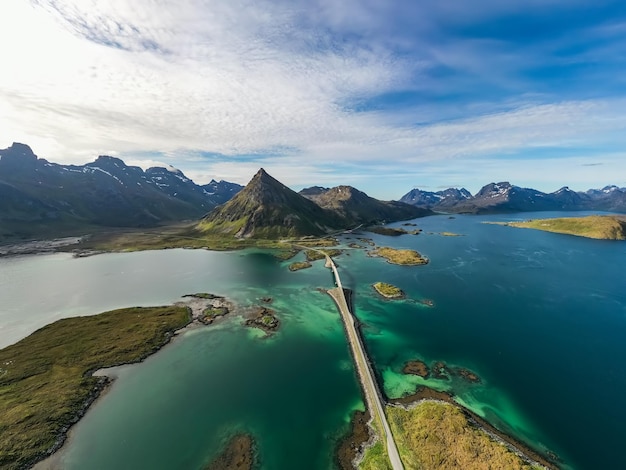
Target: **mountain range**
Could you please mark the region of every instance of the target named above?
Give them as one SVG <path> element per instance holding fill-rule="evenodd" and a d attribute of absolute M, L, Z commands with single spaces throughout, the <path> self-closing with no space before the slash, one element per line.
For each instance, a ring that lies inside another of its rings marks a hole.
<path fill-rule="evenodd" d="M 203 232 L 241 237 L 272 238 L 286 236 L 316 235 L 356 226 L 411 219 L 437 212 L 462 213 L 496 213 L 538 211 L 599 210 L 626 213 L 626 188 L 611 186 L 579 193 L 564 187 L 551 194 L 502 182 L 487 184 L 475 196 L 465 189 L 450 188 L 435 192 L 413 189 L 397 201 L 379 201 L 352 187 L 343 185 L 332 188 L 312 186 L 297 193 L 273 178 L 261 168 L 245 188 L 235 183 L 213 180 L 208 184 L 200 186 L 173 167 L 155 167 L 143 170 L 110 156 L 100 156 L 93 162 L 82 165 L 60 165 L 37 157 L 27 145 L 16 143 L 0 152 L 0 240 L 37 238 L 84 232 L 87 227 L 152 227 L 184 220 L 201 220 L 197 228 Z"/>
<path fill-rule="evenodd" d="M 473 196 L 465 189 L 450 188 L 443 191 L 432 192 L 414 189 L 403 196 L 400 201 L 419 207 L 441 212 L 482 214 L 539 211 L 566 211 L 597 210 L 615 212 L 626 212 L 626 188 L 620 188 L 616 186 L 607 186 L 602 189 L 591 189 L 585 192 L 577 192 L 565 187 L 551 193 L 544 193 L 535 189 L 518 187 L 507 182 L 491 183 L 483 187 Z"/>
<path fill-rule="evenodd" d="M 214 210 L 201 221 L 198 227 L 201 232 L 245 238 L 270 238 L 318 235 L 363 224 L 372 224 L 391 221 L 410 219 L 433 213 L 431 211 L 399 202 L 379 201 L 350 186 L 340 186 L 333 188 L 309 188 L 297 193 L 270 176 L 262 167 L 243 190 L 233 197 L 230 201 Z"/>
<path fill-rule="evenodd" d="M 197 185 L 180 171 L 172 167 L 168 168 L 156 167 L 143 171 L 140 167 L 128 166 L 120 159 L 108 156 L 100 156 L 94 162 L 83 165 L 59 165 L 37 157 L 29 146 L 15 142 L 10 148 L 0 150 L 0 238 L 27 238 L 49 232 L 65 233 L 76 227 L 88 225 L 114 227 L 148 227 L 182 220 L 199 218 L 218 205 L 224 203 L 243 187 L 226 181 L 212 181 L 204 186 Z"/>

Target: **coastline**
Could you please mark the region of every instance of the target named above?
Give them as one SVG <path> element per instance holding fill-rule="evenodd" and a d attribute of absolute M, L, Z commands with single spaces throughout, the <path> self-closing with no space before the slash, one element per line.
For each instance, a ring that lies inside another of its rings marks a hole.
<path fill-rule="evenodd" d="M 68 247 L 81 244 L 87 237 L 83 235 L 43 240 L 34 240 L 0 245 L 0 257 L 5 257 L 51 253 L 55 253 L 63 251 L 67 251 Z"/>
<path fill-rule="evenodd" d="M 508 449 L 517 454 L 521 458 L 530 464 L 539 465 L 549 470 L 559 470 L 557 463 L 535 450 L 511 436 L 500 430 L 480 416 L 456 402 L 452 394 L 446 392 L 442 392 L 423 386 L 421 386 L 416 389 L 415 393 L 399 398 L 392 399 L 388 401 L 388 406 L 398 406 L 408 410 L 423 402 L 428 401 L 441 402 L 450 404 L 460 409 L 467 418 L 469 422 L 484 432 L 492 439 L 505 445 Z"/>
<path fill-rule="evenodd" d="M 167 340 L 157 349 L 142 357 L 138 360 L 126 362 L 107 367 L 97 369 L 88 373 L 89 376 L 99 378 L 97 384 L 68 425 L 61 429 L 53 446 L 35 460 L 19 468 L 38 470 L 63 470 L 62 459 L 73 437 L 74 425 L 78 423 L 100 399 L 104 397 L 119 376 L 120 370 L 131 367 L 141 363 L 146 359 L 162 351 L 185 333 L 194 329 L 208 326 L 216 320 L 209 322 L 204 321 L 204 309 L 214 306 L 216 302 L 225 303 L 229 306 L 231 312 L 235 309 L 234 304 L 230 301 L 218 296 L 214 298 L 202 298 L 194 294 L 182 297 L 185 300 L 174 302 L 172 306 L 187 307 L 190 316 L 188 323 L 167 335 Z"/>

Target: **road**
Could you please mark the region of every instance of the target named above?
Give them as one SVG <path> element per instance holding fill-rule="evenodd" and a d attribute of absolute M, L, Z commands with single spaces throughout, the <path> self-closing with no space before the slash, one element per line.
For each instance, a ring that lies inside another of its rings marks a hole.
<path fill-rule="evenodd" d="M 327 291 L 335 300 L 345 327 L 357 370 L 364 392 L 368 408 L 374 420 L 380 426 L 375 426 L 385 435 L 381 436 L 385 442 L 392 470 L 403 470 L 403 465 L 392 434 L 385 415 L 380 392 L 372 369 L 356 327 L 354 317 L 350 311 L 336 266 L 330 256 L 326 255 L 326 266 L 332 269 L 337 287 Z"/>

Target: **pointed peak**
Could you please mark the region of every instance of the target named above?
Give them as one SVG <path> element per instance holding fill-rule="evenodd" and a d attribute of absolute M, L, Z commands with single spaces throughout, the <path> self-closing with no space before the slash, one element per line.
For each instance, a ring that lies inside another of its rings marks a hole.
<path fill-rule="evenodd" d="M 263 179 L 270 178 L 274 179 L 263 169 L 265 168 L 260 168 L 257 172 L 252 179 L 254 180 L 257 179 Z"/>
<path fill-rule="evenodd" d="M 277 180 L 268 173 L 262 168 L 260 168 L 248 184 L 254 186 L 260 184 L 266 185 L 283 187 L 284 185 Z"/>

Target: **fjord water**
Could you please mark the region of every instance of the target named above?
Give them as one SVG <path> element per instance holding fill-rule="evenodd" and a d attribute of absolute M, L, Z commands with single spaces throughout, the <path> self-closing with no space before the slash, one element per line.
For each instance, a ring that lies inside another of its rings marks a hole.
<path fill-rule="evenodd" d="M 260 251 L 225 253 L 182 250 L 163 251 L 104 255 L 77 260 L 62 254 L 0 260 L 1 331 L 3 345 L 10 344 L 42 324 L 62 316 L 93 313 L 122 306 L 163 304 L 191 292 L 212 292 L 230 297 L 242 308 L 260 303 L 260 297 L 269 296 L 282 323 L 280 332 L 268 339 L 241 325 L 241 319 L 233 316 L 219 325 L 189 331 L 142 364 L 121 368 L 118 380 L 74 428 L 73 436 L 61 458 L 62 469 L 130 468 L 200 468 L 217 453 L 224 439 L 240 430 L 255 436 L 262 469 L 329 468 L 337 438 L 345 431 L 351 410 L 363 407 L 342 327 L 331 299 L 316 289 L 332 287 L 332 277 L 319 261 L 310 269 L 292 273 L 285 268 L 289 264 Z M 388 396 L 400 396 L 422 383 L 457 394 L 460 401 L 501 428 L 537 448 L 555 451 L 569 468 L 619 468 L 626 406 L 620 401 L 626 387 L 626 297 L 622 270 L 626 262 L 626 245 L 480 223 L 537 217 L 538 213 L 510 216 L 434 216 L 414 221 L 425 231 L 418 236 L 385 237 L 365 233 L 380 245 L 417 249 L 432 260 L 426 267 L 396 267 L 356 249 L 337 258 L 343 282 L 354 289 L 357 314 L 364 322 L 367 345 Z M 469 368 L 482 378 L 478 385 L 456 378 L 446 381 L 401 375 L 402 364 L 411 359 L 446 362 L 449 366 Z M 402 288 L 412 300 L 432 299 L 434 308 L 412 301 L 388 302 L 377 298 L 370 286 L 375 281 L 388 281 Z M 460 237 L 441 236 L 439 232 L 456 232 Z M 358 241 L 355 234 L 346 243 Z"/>

